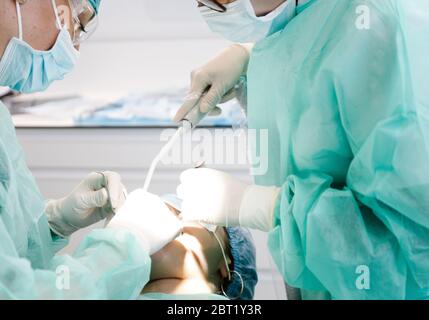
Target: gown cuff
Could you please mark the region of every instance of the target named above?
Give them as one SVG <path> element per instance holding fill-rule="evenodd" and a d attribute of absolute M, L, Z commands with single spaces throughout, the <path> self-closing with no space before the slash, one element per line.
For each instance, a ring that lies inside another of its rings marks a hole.
<path fill-rule="evenodd" d="M 268 232 L 274 228 L 274 215 L 276 202 L 280 193 L 281 188 L 252 185 L 247 188 L 243 197 L 241 204 L 239 217 L 241 226 Z"/>

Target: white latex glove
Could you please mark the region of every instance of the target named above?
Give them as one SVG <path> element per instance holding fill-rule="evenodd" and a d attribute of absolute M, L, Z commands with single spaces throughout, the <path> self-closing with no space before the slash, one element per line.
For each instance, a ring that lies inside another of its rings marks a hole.
<path fill-rule="evenodd" d="M 183 228 L 181 220 L 176 216 L 158 196 L 147 192 L 142 189 L 138 189 L 129 194 L 125 203 L 119 210 L 108 225 L 107 228 L 127 230 L 137 236 L 140 241 L 143 248 L 151 255 L 159 251 L 167 244 L 173 240 L 179 235 Z"/>
<path fill-rule="evenodd" d="M 179 122 L 194 108 L 199 107 L 201 112 L 205 114 L 209 113 L 212 115 L 218 115 L 222 112 L 216 105 L 223 103 L 235 98 L 236 94 L 234 89 L 241 77 L 247 73 L 247 69 L 253 44 L 234 44 L 221 52 L 216 57 L 200 68 L 192 72 L 191 77 L 191 87 L 184 103 L 174 117 L 174 121 Z"/>
<path fill-rule="evenodd" d="M 111 218 L 119 207 L 124 203 L 126 196 L 126 190 L 122 183 L 119 174 L 112 172 L 94 172 L 89 175 L 73 190 L 71 194 L 59 200 L 52 200 L 47 203 L 45 210 L 52 231 L 63 237 L 67 237 L 79 229 L 84 228 L 102 220 L 107 218 Z"/>
<path fill-rule="evenodd" d="M 273 213 L 280 189 L 275 187 L 266 187 L 247 184 L 237 179 L 226 173 L 211 169 L 201 168 L 188 170 L 182 173 L 180 180 L 181 184 L 177 189 L 178 198 L 183 199 L 181 216 L 184 221 L 197 221 L 229 227 L 238 226 L 246 227 L 268 232 L 273 228 L 274 220 Z"/>

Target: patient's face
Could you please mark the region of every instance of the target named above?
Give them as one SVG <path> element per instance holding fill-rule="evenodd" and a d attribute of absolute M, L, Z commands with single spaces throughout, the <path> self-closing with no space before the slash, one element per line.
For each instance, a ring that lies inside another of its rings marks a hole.
<path fill-rule="evenodd" d="M 220 284 L 222 279 L 227 277 L 225 262 L 218 242 L 213 234 L 197 223 L 186 223 L 181 235 L 158 252 L 152 256 L 152 264 L 151 281 L 163 279 L 187 279 L 192 278 L 204 279 L 216 284 Z M 221 241 L 230 264 L 228 245 L 228 237 L 224 228 L 218 228 L 216 233 Z M 172 208 L 170 208 L 173 212 L 178 213 Z"/>

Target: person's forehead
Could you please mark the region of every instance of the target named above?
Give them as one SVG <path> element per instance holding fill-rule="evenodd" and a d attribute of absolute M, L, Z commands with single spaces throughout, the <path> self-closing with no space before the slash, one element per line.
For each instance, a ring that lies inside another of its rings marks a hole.
<path fill-rule="evenodd" d="M 218 246 L 219 245 L 213 233 L 199 223 L 197 222 L 185 222 L 183 231 L 188 234 L 195 236 L 202 237 L 204 237 L 205 241 L 209 241 L 209 240 Z M 228 240 L 228 236 L 226 231 L 225 228 L 221 227 L 217 227 L 215 231 L 217 237 L 221 240 L 223 248 L 226 249 L 229 241 Z"/>

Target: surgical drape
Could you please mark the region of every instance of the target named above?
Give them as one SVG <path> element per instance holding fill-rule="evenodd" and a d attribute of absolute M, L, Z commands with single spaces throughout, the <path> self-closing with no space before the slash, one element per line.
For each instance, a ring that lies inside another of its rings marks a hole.
<path fill-rule="evenodd" d="M 5 106 L 0 103 L 0 299 L 132 299 L 137 298 L 142 288 L 149 280 L 151 262 L 148 254 L 143 251 L 134 235 L 125 231 L 103 230 L 95 230 L 86 237 L 73 255 L 55 256 L 55 252 L 65 244 L 65 240 L 57 237 L 51 233 L 44 210 L 44 202 L 33 177 L 26 165 L 23 151 L 18 143 L 9 113 Z"/>

